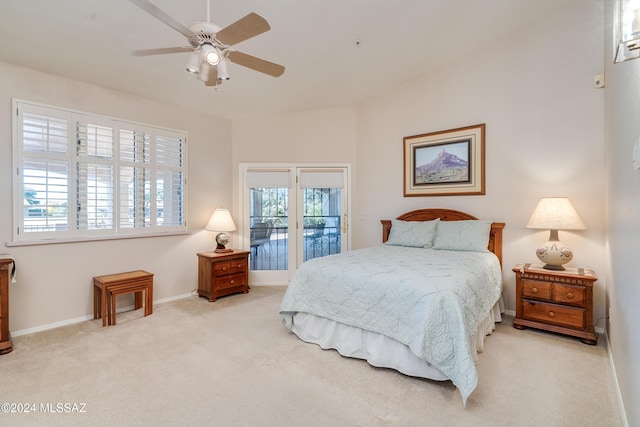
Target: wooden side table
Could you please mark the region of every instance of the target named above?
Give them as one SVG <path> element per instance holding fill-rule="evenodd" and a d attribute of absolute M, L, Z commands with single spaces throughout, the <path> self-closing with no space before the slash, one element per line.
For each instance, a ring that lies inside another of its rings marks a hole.
<path fill-rule="evenodd" d="M 597 279 L 593 271 L 581 268 L 567 268 L 563 271 L 545 270 L 541 265 L 525 264 L 518 264 L 512 270 L 516 275 L 516 316 L 513 322 L 513 326 L 518 329 L 529 327 L 550 331 L 577 337 L 587 344 L 593 345 L 597 344 L 597 337 L 594 330 L 593 319 L 593 284 Z"/>
<path fill-rule="evenodd" d="M 135 310 L 142 308 L 144 303 L 144 316 L 152 315 L 153 295 L 153 274 L 142 270 L 138 270 L 129 272 L 93 277 L 94 293 L 94 319 L 102 318 L 102 326 L 116 325 L 116 299 L 118 294 L 135 293 Z"/>
<path fill-rule="evenodd" d="M 219 297 L 239 292 L 248 293 L 249 289 L 248 272 L 249 272 L 248 261 L 250 251 L 242 251 L 234 250 L 233 252 L 223 253 L 207 252 L 198 254 L 198 293 L 200 297 L 208 298 L 211 303 Z"/>
<path fill-rule="evenodd" d="M 5 354 L 10 352 L 13 350 L 13 346 L 9 329 L 9 286 L 11 270 L 14 260 L 8 256 L 2 255 L 0 258 L 0 354 Z"/>

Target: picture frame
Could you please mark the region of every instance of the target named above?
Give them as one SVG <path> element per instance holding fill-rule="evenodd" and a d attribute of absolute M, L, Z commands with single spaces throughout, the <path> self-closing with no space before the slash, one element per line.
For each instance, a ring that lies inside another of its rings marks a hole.
<path fill-rule="evenodd" d="M 429 196 L 478 195 L 485 195 L 485 124 L 476 125 L 404 137 L 404 197 Z"/>

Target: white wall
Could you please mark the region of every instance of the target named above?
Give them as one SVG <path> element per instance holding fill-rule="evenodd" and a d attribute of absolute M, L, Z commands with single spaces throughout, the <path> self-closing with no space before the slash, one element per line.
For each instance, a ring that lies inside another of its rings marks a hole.
<path fill-rule="evenodd" d="M 608 302 L 610 306 L 608 332 L 611 351 L 629 426 L 640 426 L 640 371 L 639 367 L 640 349 L 640 334 L 637 329 L 640 322 L 640 264 L 638 257 L 640 253 L 640 170 L 635 170 L 632 164 L 633 144 L 640 139 L 640 59 L 617 64 L 612 64 L 613 50 L 612 26 L 614 1 L 606 0 L 605 28 L 606 100 L 605 104 L 606 118 L 606 159 L 608 200 L 607 207 L 608 245 L 610 249 L 610 271 L 608 279 Z"/>
<path fill-rule="evenodd" d="M 12 194 L 11 154 L 12 150 L 11 130 L 12 126 L 11 98 L 16 98 L 165 127 L 188 131 L 188 194 L 189 200 L 188 227 L 192 234 L 178 236 L 0 248 L 0 253 L 10 253 L 17 263 L 17 283 L 10 285 L 10 329 L 13 334 L 80 319 L 93 315 L 92 276 L 142 269 L 154 272 L 154 299 L 160 300 L 187 294 L 197 288 L 197 252 L 212 249 L 214 236 L 202 230 L 216 206 L 231 204 L 231 189 L 228 183 L 231 175 L 231 125 L 229 121 L 183 110 L 167 105 L 99 87 L 4 63 L 0 63 L 0 198 L 0 240 L 3 244 L 12 240 L 11 206 Z"/>
<path fill-rule="evenodd" d="M 355 164 L 356 129 L 355 108 L 345 107 L 284 114 L 266 117 L 237 120 L 233 121 L 233 160 L 234 174 L 233 178 L 234 188 L 238 188 L 238 177 L 239 163 L 279 163 L 320 164 L 334 163 Z M 234 201 L 235 211 L 239 212 L 239 191 L 234 191 Z M 352 192 L 356 192 L 358 187 L 351 185 Z"/>
<path fill-rule="evenodd" d="M 571 265 L 591 268 L 600 276 L 595 288 L 595 321 L 605 316 L 604 208 L 604 91 L 592 87 L 593 76 L 603 72 L 603 12 L 600 0 L 578 0 L 550 16 L 459 58 L 393 91 L 357 106 L 355 112 L 356 134 L 354 147 L 351 135 L 352 110 L 332 109 L 238 121 L 233 124 L 234 163 L 249 161 L 355 161 L 353 171 L 352 248 L 379 244 L 381 236 L 380 218 L 393 218 L 406 211 L 427 207 L 451 208 L 466 211 L 480 218 L 506 222 L 504 247 L 505 295 L 508 310 L 515 310 L 515 279 L 510 270 L 518 262 L 536 262 L 535 249 L 548 238 L 548 232 L 528 230 L 523 228 L 541 196 L 569 196 L 589 230 L 578 232 L 560 232 L 560 238 L 575 250 Z M 403 197 L 403 137 L 486 122 L 486 196 Z"/>
<path fill-rule="evenodd" d="M 603 49 L 602 10 L 598 1 L 577 1 L 548 17 L 442 66 L 418 80 L 406 83 L 403 87 L 358 108 L 357 184 L 361 190 L 354 200 L 355 212 L 354 245 L 358 247 L 376 244 L 380 238 L 380 218 L 393 218 L 402 212 L 425 207 L 451 208 L 466 211 L 480 218 L 506 222 L 504 247 L 505 297 L 508 310 L 515 310 L 515 278 L 510 269 L 518 262 L 536 262 L 535 249 L 548 238 L 548 232 L 530 230 L 523 228 L 541 196 L 568 196 L 589 229 L 583 232 L 560 232 L 560 239 L 574 249 L 574 258 L 570 265 L 593 268 L 599 276 L 595 294 L 595 321 L 604 316 L 605 265 L 604 260 L 604 204 L 603 90 L 592 88 L 593 76 L 603 72 Z M 403 136 L 418 134 L 472 125 L 486 122 L 486 196 L 403 197 Z"/>
<path fill-rule="evenodd" d="M 233 164 L 255 162 L 286 163 L 305 162 L 310 163 L 355 162 L 355 140 L 356 136 L 355 109 L 350 107 L 299 112 L 259 118 L 235 120 L 233 124 Z"/>

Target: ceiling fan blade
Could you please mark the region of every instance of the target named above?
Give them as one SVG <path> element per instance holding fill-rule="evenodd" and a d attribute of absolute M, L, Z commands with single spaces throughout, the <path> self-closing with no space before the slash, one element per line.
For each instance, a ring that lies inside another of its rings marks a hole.
<path fill-rule="evenodd" d="M 267 21 L 259 15 L 255 13 L 251 13 L 217 32 L 215 36 L 217 40 L 226 45 L 229 46 L 236 44 L 270 30 L 270 27 Z"/>
<path fill-rule="evenodd" d="M 210 67 L 210 68 L 207 81 L 205 82 L 205 86 L 216 86 L 222 82 L 216 77 L 218 76 L 216 67 Z"/>
<path fill-rule="evenodd" d="M 274 77 L 278 77 L 283 74 L 285 70 L 284 66 L 267 61 L 238 51 L 233 51 L 228 54 L 228 59 L 236 64 L 241 65 L 259 72 L 265 73 Z"/>
<path fill-rule="evenodd" d="M 164 54 L 187 52 L 193 51 L 193 47 L 169 47 L 167 48 L 144 49 L 140 50 L 128 51 L 127 53 L 134 56 L 144 56 Z"/>
<path fill-rule="evenodd" d="M 197 39 L 197 35 L 190 30 L 165 12 L 160 9 L 154 4 L 147 0 L 128 0 L 132 3 L 136 5 L 148 13 L 164 23 L 182 34 L 189 39 Z"/>

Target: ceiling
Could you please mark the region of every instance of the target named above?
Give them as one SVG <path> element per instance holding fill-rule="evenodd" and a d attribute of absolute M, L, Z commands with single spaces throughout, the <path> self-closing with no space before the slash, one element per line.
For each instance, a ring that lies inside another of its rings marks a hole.
<path fill-rule="evenodd" d="M 127 50 L 180 46 L 188 46 L 184 36 L 126 0 L 1 0 L 0 5 L 0 60 L 126 92 L 214 115 L 231 119 L 249 116 L 353 105 L 377 94 L 387 92 L 449 60 L 552 12 L 573 0 L 232 0 L 211 0 L 212 22 L 224 27 L 251 12 L 256 12 L 269 22 L 272 30 L 233 46 L 237 50 L 286 66 L 285 74 L 276 78 L 233 64 L 229 66 L 230 79 L 216 91 L 185 71 L 188 53 L 141 57 L 126 55 Z M 207 0 L 151 0 L 161 9 L 186 26 L 197 21 L 207 21 Z"/>

